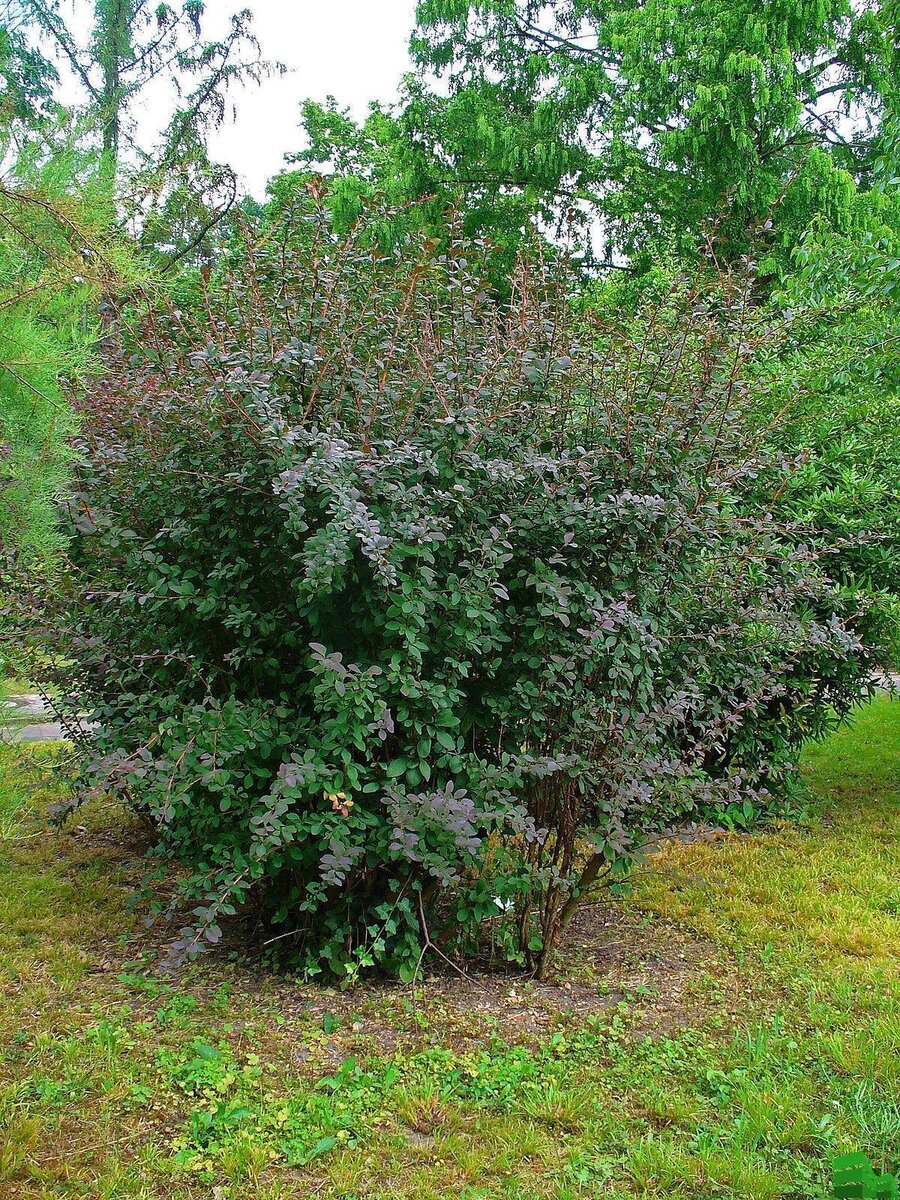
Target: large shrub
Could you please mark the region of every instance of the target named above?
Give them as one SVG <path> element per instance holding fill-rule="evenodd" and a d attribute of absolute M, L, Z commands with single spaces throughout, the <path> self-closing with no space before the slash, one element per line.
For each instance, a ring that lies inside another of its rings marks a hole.
<path fill-rule="evenodd" d="M 86 403 L 80 482 L 72 498 L 72 580 L 61 651 L 73 705 L 94 717 L 93 769 L 103 787 L 121 788 L 157 833 L 159 854 L 186 864 L 185 892 L 196 905 L 178 943 L 187 954 L 220 937 L 220 916 L 251 900 L 261 906 L 269 932 L 315 969 L 350 974 L 377 964 L 410 976 L 426 952 L 454 955 L 486 947 L 541 968 L 578 899 L 599 875 L 623 870 L 649 834 L 706 806 L 766 804 L 788 784 L 790 751 L 855 699 L 872 661 L 861 640 L 866 618 L 824 577 L 817 556 L 763 511 L 748 519 L 745 498 L 779 488 L 790 465 L 766 461 L 748 440 L 741 415 L 749 400 L 743 366 L 767 331 L 752 326 L 745 285 L 724 279 L 712 297 L 681 294 L 629 330 L 598 330 L 570 315 L 565 283 L 538 259 L 519 263 L 509 304 L 500 309 L 470 269 L 485 247 L 439 255 L 424 241 L 382 258 L 363 228 L 339 243 L 314 201 L 239 253 L 212 289 L 204 322 L 176 313 L 149 318 Z"/>

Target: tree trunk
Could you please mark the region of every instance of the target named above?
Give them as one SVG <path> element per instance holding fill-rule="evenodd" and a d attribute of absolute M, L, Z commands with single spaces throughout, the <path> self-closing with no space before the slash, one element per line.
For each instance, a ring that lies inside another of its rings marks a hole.
<path fill-rule="evenodd" d="M 103 81 L 100 102 L 101 107 L 103 170 L 110 184 L 115 183 L 119 162 L 122 115 L 124 101 L 123 68 L 129 59 L 133 15 L 131 0 L 96 0 L 95 22 L 96 55 L 102 67 Z"/>

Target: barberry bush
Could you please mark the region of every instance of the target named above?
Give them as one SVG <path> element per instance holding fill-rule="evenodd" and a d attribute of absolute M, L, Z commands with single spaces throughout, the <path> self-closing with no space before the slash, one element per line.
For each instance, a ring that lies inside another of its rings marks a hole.
<path fill-rule="evenodd" d="M 365 224 L 338 240 L 314 196 L 298 202 L 258 239 L 237 243 L 198 313 L 147 312 L 84 403 L 78 479 L 70 499 L 70 581 L 57 603 L 67 703 L 97 723 L 86 753 L 96 786 L 120 790 L 153 827 L 159 856 L 183 864 L 183 896 L 194 907 L 175 948 L 188 956 L 222 937 L 222 919 L 251 904 L 264 916 L 263 934 L 315 971 L 346 977 L 376 967 L 410 978 L 427 957 L 492 953 L 542 970 L 579 901 L 599 878 L 621 875 L 652 834 L 709 809 L 765 809 L 792 786 L 791 754 L 856 700 L 877 656 L 872 615 L 853 595 L 830 583 L 821 556 L 765 507 L 793 470 L 749 431 L 754 355 L 770 334 L 752 315 L 752 280 L 726 277 L 701 293 L 687 286 L 622 329 L 573 314 L 564 267 L 524 252 L 502 305 L 480 283 L 490 247 L 457 243 L 444 253 L 422 238 L 384 255 Z"/>

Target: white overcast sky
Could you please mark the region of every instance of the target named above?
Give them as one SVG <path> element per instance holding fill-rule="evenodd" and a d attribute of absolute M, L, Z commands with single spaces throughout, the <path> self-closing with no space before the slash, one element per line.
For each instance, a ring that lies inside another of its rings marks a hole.
<path fill-rule="evenodd" d="M 217 132 L 211 139 L 211 156 L 232 165 L 252 194 L 262 197 L 266 180 L 281 167 L 284 153 L 302 148 L 298 122 L 300 101 L 308 96 L 321 101 L 330 93 L 361 118 L 370 100 L 390 101 L 396 97 L 402 75 L 410 70 L 407 46 L 412 29 L 415 0 L 247 0 L 255 16 L 255 25 L 265 56 L 282 61 L 290 69 L 284 78 L 273 78 L 241 95 L 237 122 Z M 238 5 L 226 0 L 207 0 L 209 15 L 230 13 Z"/>
<path fill-rule="evenodd" d="M 237 102 L 238 118 L 210 136 L 211 157 L 230 164 L 250 193 L 262 199 L 267 179 L 282 167 L 284 154 L 302 149 L 298 106 L 305 97 L 322 101 L 331 94 L 357 118 L 364 117 L 370 100 L 394 101 L 402 76 L 411 69 L 407 47 L 413 24 L 415 0 L 206 0 L 205 32 L 212 38 L 224 33 L 230 13 L 249 6 L 264 57 L 284 63 L 288 73 L 229 96 Z M 153 129 L 165 124 L 172 98 L 163 85 L 148 88 L 130 115 L 140 126 Z M 90 39 L 92 0 L 63 0 L 59 10 L 76 40 L 84 46 Z M 76 102 L 78 91 L 64 62 L 59 62 L 62 100 Z"/>

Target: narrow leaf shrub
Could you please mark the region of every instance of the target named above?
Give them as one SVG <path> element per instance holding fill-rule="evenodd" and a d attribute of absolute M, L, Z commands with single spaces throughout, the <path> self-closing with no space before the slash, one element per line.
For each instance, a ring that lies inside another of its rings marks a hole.
<path fill-rule="evenodd" d="M 825 576 L 818 556 L 763 510 L 747 515 L 746 497 L 779 489 L 791 464 L 765 458 L 748 437 L 742 415 L 750 399 L 745 366 L 767 331 L 750 326 L 747 283 L 724 279 L 712 297 L 684 291 L 632 329 L 599 329 L 572 315 L 563 271 L 523 255 L 503 307 L 484 290 L 472 265 L 490 256 L 488 247 L 456 245 L 445 255 L 423 239 L 384 257 L 362 227 L 340 241 L 311 199 L 239 250 L 210 289 L 206 313 L 150 315 L 85 403 L 79 482 L 71 498 L 71 574 L 61 651 L 72 704 L 96 720 L 91 768 L 99 787 L 120 789 L 155 829 L 160 857 L 181 862 L 194 911 L 176 947 L 188 956 L 221 936 L 221 919 L 250 901 L 306 969 L 346 976 L 377 966 L 409 978 L 426 955 L 486 952 L 542 968 L 579 898 L 598 877 L 622 873 L 650 834 L 707 809 L 769 806 L 790 785 L 790 752 L 856 699 L 871 664 L 862 613 Z"/>

